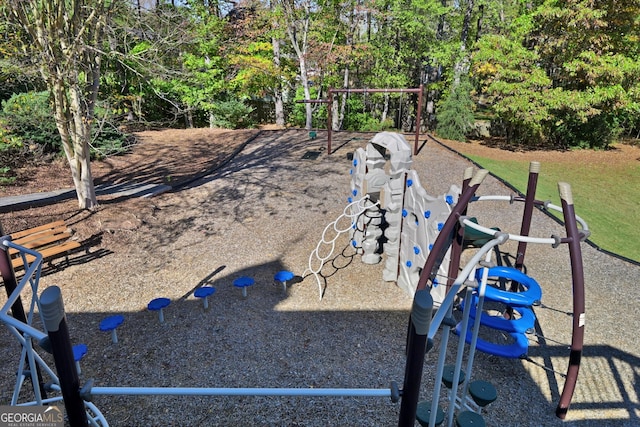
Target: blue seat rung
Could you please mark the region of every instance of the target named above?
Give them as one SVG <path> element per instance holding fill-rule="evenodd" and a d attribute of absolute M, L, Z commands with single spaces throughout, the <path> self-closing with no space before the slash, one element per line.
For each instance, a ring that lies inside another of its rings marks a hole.
<path fill-rule="evenodd" d="M 527 333 L 534 329 L 536 318 L 534 312 L 530 308 L 514 306 L 513 310 L 518 313 L 520 317 L 517 319 L 507 319 L 500 315 L 491 315 L 483 311 L 481 314 L 481 325 L 494 329 L 509 332 L 521 333 L 522 334 Z M 470 316 L 474 319 L 477 315 L 477 304 L 479 299 L 477 295 L 472 295 L 471 299 Z M 466 299 L 462 301 L 461 306 L 463 309 L 466 302 Z"/>
<path fill-rule="evenodd" d="M 476 349 L 485 353 L 506 358 L 523 358 L 527 356 L 528 350 L 528 340 L 524 334 L 512 332 L 509 334 L 514 341 L 512 344 L 501 344 L 491 343 L 478 337 L 476 343 Z M 472 340 L 472 331 L 468 329 L 465 340 L 469 345 Z M 455 329 L 456 334 L 460 335 L 461 324 L 459 323 Z"/>
<path fill-rule="evenodd" d="M 500 279 L 498 278 L 508 279 L 518 283 L 523 286 L 526 290 L 521 292 L 512 292 L 500 289 L 493 286 L 486 286 L 485 294 L 485 298 L 511 306 L 531 306 L 540 304 L 542 296 L 542 291 L 540 285 L 531 277 L 512 267 L 497 266 L 489 268 L 488 277 L 492 279 Z M 482 276 L 484 268 L 478 270 L 477 275 L 478 281 Z"/>

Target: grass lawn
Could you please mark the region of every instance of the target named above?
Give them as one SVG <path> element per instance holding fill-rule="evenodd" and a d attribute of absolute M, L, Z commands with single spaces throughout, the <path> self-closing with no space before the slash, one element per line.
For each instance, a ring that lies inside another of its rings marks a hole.
<path fill-rule="evenodd" d="M 560 205 L 557 184 L 560 180 L 571 184 L 576 213 L 586 221 L 591 232 L 590 240 L 601 248 L 640 262 L 640 161 L 631 158 L 629 162 L 610 163 L 605 161 L 586 164 L 574 164 L 564 161 L 549 161 L 541 162 L 536 199 L 541 200 L 549 200 L 556 205 Z M 495 175 L 510 183 L 522 193 L 526 191 L 528 176 L 529 161 L 501 160 L 467 154 L 468 157 Z"/>

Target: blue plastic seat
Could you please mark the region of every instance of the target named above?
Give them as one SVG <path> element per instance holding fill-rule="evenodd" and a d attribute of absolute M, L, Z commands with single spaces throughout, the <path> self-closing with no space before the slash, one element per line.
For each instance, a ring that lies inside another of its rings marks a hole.
<path fill-rule="evenodd" d="M 111 332 L 112 340 L 114 344 L 118 342 L 116 330 L 122 324 L 124 320 L 124 316 L 120 315 L 112 315 L 105 318 L 101 321 L 99 325 L 99 329 L 104 332 Z"/>
<path fill-rule="evenodd" d="M 293 273 L 291 271 L 284 270 L 277 272 L 274 276 L 274 282 L 277 283 L 281 284 L 283 287 L 283 291 L 286 292 L 287 288 L 287 282 L 291 280 L 295 277 Z"/>

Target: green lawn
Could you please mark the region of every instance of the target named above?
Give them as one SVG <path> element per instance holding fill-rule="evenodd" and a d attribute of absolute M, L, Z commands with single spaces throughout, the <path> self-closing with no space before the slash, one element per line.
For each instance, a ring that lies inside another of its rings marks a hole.
<path fill-rule="evenodd" d="M 586 221 L 591 232 L 590 241 L 604 249 L 640 262 L 640 163 L 630 163 L 625 165 L 593 164 L 588 166 L 546 162 L 541 164 L 536 197 L 539 200 L 549 200 L 556 205 L 560 205 L 557 184 L 561 180 L 571 185 L 576 213 Z M 508 182 L 522 193 L 526 191 L 528 177 L 529 163 L 525 161 L 506 161 L 468 155 L 468 157 L 495 175 Z"/>

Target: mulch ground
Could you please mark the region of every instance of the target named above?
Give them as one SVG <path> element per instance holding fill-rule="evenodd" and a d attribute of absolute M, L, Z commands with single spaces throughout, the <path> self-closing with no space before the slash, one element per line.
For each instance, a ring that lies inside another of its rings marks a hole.
<path fill-rule="evenodd" d="M 389 379 L 402 381 L 406 324 L 410 300 L 392 284 L 381 282 L 380 266 L 365 266 L 346 249 L 334 258 L 325 274 L 326 294 L 321 302 L 312 276 L 290 287 L 286 295 L 271 284 L 274 271 L 285 268 L 301 274 L 325 226 L 343 210 L 348 189 L 348 153 L 365 145 L 370 135 L 344 135 L 344 145 L 331 157 L 322 154 L 316 161 L 301 160 L 306 150 L 322 150 L 322 137 L 310 142 L 304 131 L 267 132 L 227 163 L 228 158 L 257 131 L 206 130 L 146 132 L 137 135 L 144 141 L 126 155 L 95 164 L 96 181 L 148 181 L 160 183 L 186 183 L 206 169 L 214 172 L 176 192 L 146 199 L 102 199 L 96 212 L 78 212 L 75 200 L 1 215 L 0 222 L 7 233 L 61 218 L 68 220 L 79 239 L 92 239 L 91 255 L 74 257 L 71 265 L 47 271 L 42 285 L 61 285 L 74 337 L 90 346 L 83 364 L 83 378 L 95 378 L 100 386 L 140 385 L 177 386 L 387 387 Z M 567 426 L 637 426 L 638 395 L 634 383 L 640 358 L 636 342 L 638 319 L 630 315 L 620 322 L 620 308 L 637 299 L 639 269 L 585 247 L 588 324 L 581 378 Z M 267 425 L 271 426 L 396 425 L 398 407 L 385 400 L 228 397 L 224 398 L 104 397 L 96 401 L 113 425 Z M 564 378 L 527 362 L 478 355 L 475 371 L 479 378 L 491 379 L 500 391 L 499 399 L 485 412 L 489 425 L 500 425 L 515 419 L 519 426 L 561 426 L 552 413 Z M 561 371 L 566 370 L 571 280 L 565 248 L 529 247 L 527 267 L 544 288 L 545 307 L 537 310 L 542 332 L 555 340 L 534 346 L 531 358 Z M 468 162 L 429 141 L 413 165 L 431 194 L 443 194 L 451 184 L 459 181 Z M 5 194 L 21 194 L 70 187 L 64 164 L 31 171 Z M 512 206 L 474 208 L 481 223 L 498 224 L 508 230 L 518 230 L 519 214 Z M 117 346 L 96 330 L 101 318 L 118 311 L 128 315 Z M 146 310 L 147 301 L 161 295 L 172 299 L 165 326 Z M 207 312 L 191 293 L 201 285 L 215 285 L 218 290 Z M 540 212 L 535 214 L 533 228 L 544 237 L 563 229 Z M 244 300 L 230 282 L 240 275 L 253 275 L 257 282 Z M 1 401 L 6 403 L 15 378 L 13 365 L 0 373 Z M 424 376 L 424 394 L 429 398 L 437 353 L 428 353 Z M 0 337 L 2 359 L 14 361 L 15 342 L 2 333 Z M 489 177 L 482 186 L 482 194 L 509 194 L 502 184 Z M 495 150 L 482 144 L 446 143 L 460 150 Z M 640 158 L 623 147 L 611 153 L 618 161 Z M 500 151 L 498 156 L 530 156 L 543 162 L 542 153 Z M 549 156 L 589 155 L 567 151 Z"/>

